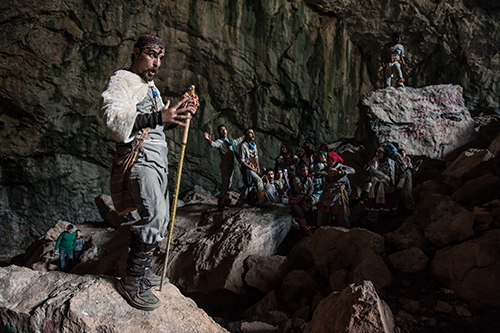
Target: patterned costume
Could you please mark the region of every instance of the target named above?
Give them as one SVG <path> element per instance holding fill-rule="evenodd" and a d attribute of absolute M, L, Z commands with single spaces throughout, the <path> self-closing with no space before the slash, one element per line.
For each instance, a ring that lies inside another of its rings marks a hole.
<path fill-rule="evenodd" d="M 247 168 L 245 165 L 241 164 L 241 172 L 243 177 L 243 181 L 245 185 L 240 197 L 240 202 L 246 198 L 251 190 L 252 186 L 256 187 L 258 198 L 261 202 L 264 196 L 264 189 L 263 182 L 259 175 L 253 171 Z M 258 156 L 258 152 L 255 143 L 250 143 L 245 141 L 241 144 L 240 153 L 240 162 L 244 162 L 253 166 L 257 167 Z"/>

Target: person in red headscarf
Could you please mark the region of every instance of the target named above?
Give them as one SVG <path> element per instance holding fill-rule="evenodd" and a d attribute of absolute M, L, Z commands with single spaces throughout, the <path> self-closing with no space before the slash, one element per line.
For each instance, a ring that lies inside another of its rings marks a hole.
<path fill-rule="evenodd" d="M 349 217 L 349 196 L 351 192 L 350 183 L 347 176 L 356 172 L 353 168 L 342 164 L 344 161 L 336 152 L 329 152 L 327 155 L 327 166 L 324 170 L 319 172 L 322 176 L 323 189 L 319 199 L 318 208 L 318 215 L 317 222 L 318 226 L 326 225 L 330 225 L 335 218 L 336 225 L 344 227 L 350 227 Z"/>

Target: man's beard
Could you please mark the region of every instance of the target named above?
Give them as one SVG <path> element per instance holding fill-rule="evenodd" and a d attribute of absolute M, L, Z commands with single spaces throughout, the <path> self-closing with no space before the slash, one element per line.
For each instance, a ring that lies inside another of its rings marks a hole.
<path fill-rule="evenodd" d="M 152 70 L 155 74 L 156 70 L 154 68 L 150 68 L 140 73 L 139 75 L 144 81 L 149 82 L 153 80 L 154 79 L 154 75 L 149 75 L 149 74 Z"/>

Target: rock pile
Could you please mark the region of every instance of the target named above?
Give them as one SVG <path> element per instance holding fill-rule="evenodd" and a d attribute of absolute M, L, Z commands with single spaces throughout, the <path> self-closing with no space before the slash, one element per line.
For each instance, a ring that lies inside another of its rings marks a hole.
<path fill-rule="evenodd" d="M 12 265 L 6 268 L 0 268 L 0 284 L 3 286 L 0 291 L 1 306 L 0 321 L 2 332 L 121 332 L 125 333 L 148 332 L 203 332 L 210 333 L 227 331 L 218 325 L 191 300 L 183 296 L 175 286 L 170 284 L 160 293 L 156 293 L 163 305 L 155 312 L 141 311 L 131 307 L 116 291 L 114 285 L 117 280 L 113 277 L 67 274 L 59 272 L 40 272 Z"/>

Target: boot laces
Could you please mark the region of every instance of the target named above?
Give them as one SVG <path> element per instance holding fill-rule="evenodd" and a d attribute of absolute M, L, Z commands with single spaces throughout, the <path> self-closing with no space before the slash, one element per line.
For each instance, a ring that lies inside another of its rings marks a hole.
<path fill-rule="evenodd" d="M 140 279 L 139 284 L 139 290 L 141 294 L 147 291 L 152 288 L 152 286 L 151 282 L 146 278 L 144 277 Z"/>

